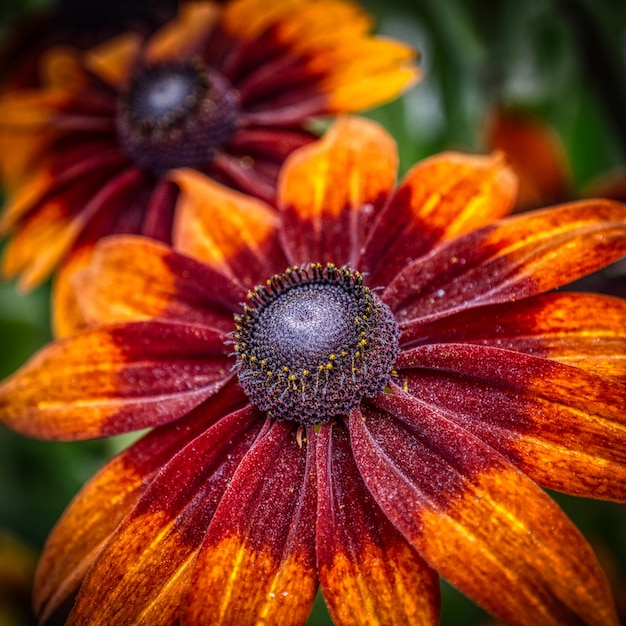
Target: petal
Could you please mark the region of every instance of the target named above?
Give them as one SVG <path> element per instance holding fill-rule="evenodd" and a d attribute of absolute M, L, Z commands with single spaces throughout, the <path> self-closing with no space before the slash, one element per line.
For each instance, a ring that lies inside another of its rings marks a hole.
<path fill-rule="evenodd" d="M 291 264 L 314 262 L 354 265 L 370 224 L 383 205 L 394 184 L 398 160 L 395 142 L 380 126 L 368 120 L 357 118 L 344 118 L 336 122 L 322 139 L 293 153 L 285 163 L 279 183 L 278 200 L 282 215 L 282 236 Z"/>
<path fill-rule="evenodd" d="M 138 33 L 128 32 L 115 37 L 86 52 L 84 56 L 84 63 L 87 69 L 116 89 L 121 88 L 129 78 L 132 69 L 141 48 L 142 38 Z"/>
<path fill-rule="evenodd" d="M 322 112 L 352 111 L 376 105 L 396 96 L 420 77 L 420 72 L 413 64 L 416 54 L 409 45 L 370 36 L 371 18 L 359 7 L 350 3 L 333 0 L 286 2 L 269 5 L 258 0 L 245 0 L 228 4 L 224 10 L 223 26 L 226 31 L 243 40 L 271 41 L 286 56 L 305 61 L 300 80 L 311 77 L 317 85 L 313 91 L 327 95 Z"/>
<path fill-rule="evenodd" d="M 70 440 L 110 435 L 167 423 L 183 415 L 222 387 L 231 376 L 231 360 L 225 354 L 224 336 L 212 330 L 197 326 L 155 321 L 91 329 L 72 337 L 60 340 L 44 348 L 19 370 L 0 385 L 0 420 L 10 428 L 32 437 Z"/>
<path fill-rule="evenodd" d="M 111 323 L 144 320 L 158 318 L 191 324 L 196 324 L 227 332 L 233 329 L 233 312 L 245 298 L 246 292 L 223 275 L 191 258 L 175 252 L 170 247 L 143 237 L 129 236 L 115 236 L 99 241 L 91 264 L 72 278 L 84 318 L 91 324 Z"/>
<path fill-rule="evenodd" d="M 588 497 L 626 501 L 626 386 L 553 361 L 491 347 L 464 344 L 441 344 L 420 347 L 403 353 L 397 363 L 401 380 L 411 394 L 455 420 L 499 451 L 537 482 L 548 488 Z"/>
<path fill-rule="evenodd" d="M 174 624 L 179 617 L 189 585 L 196 554 L 211 519 L 233 472 L 254 441 L 264 422 L 257 409 L 249 406 L 222 418 L 194 439 L 162 467 L 131 513 L 123 521 L 103 548 L 85 579 L 67 624 L 99 623 L 104 624 Z"/>
<path fill-rule="evenodd" d="M 236 386 L 230 385 L 181 420 L 152 431 L 109 463 L 85 485 L 66 510 L 48 538 L 38 567 L 34 595 L 36 612 L 42 621 L 46 621 L 78 588 L 88 569 L 102 550 L 106 542 L 124 517 L 133 509 L 160 469 L 185 446 L 229 412 L 245 405 L 246 399 Z"/>
<path fill-rule="evenodd" d="M 608 584 L 588 544 L 549 497 L 491 448 L 437 412 L 398 391 L 394 394 L 382 394 L 376 401 L 386 412 L 364 407 L 363 414 L 353 410 L 349 423 L 355 460 L 369 490 L 385 513 L 430 565 L 452 584 L 499 618 L 512 625 L 564 626 L 584 623 L 595 626 L 617 626 L 617 620 Z"/>
<path fill-rule="evenodd" d="M 270 426 L 240 464 L 227 489 L 212 520 L 197 559 L 189 588 L 187 609 L 181 621 L 182 625 L 203 624 L 304 624 L 313 604 L 317 586 L 314 533 L 316 499 L 313 448 L 301 449 L 297 442 L 294 424 L 280 421 Z"/>
<path fill-rule="evenodd" d="M 392 525 L 373 500 L 366 488 L 355 465 L 346 428 L 341 424 L 328 423 L 317 434 L 310 432 L 308 438 L 316 447 L 318 485 L 317 558 L 322 590 L 334 624 L 413 624 L 438 625 L 440 599 L 438 575 L 420 557 Z"/>
<path fill-rule="evenodd" d="M 456 342 L 477 343 L 556 360 L 568 365 L 576 366 L 598 375 L 614 377 L 626 383 L 626 300 L 594 294 L 570 293 L 550 293 L 516 302 L 475 308 L 426 324 L 416 322 L 405 326 L 402 336 L 403 348 L 431 343 Z"/>
<path fill-rule="evenodd" d="M 198 44 L 203 41 L 212 30 L 217 20 L 220 10 L 219 6 L 213 3 L 195 2 L 181 2 L 178 11 L 178 15 L 163 26 L 150 38 L 143 52 L 145 60 L 149 63 L 158 63 L 177 57 L 183 57 L 187 51 L 195 49 Z"/>
<path fill-rule="evenodd" d="M 275 273 L 284 271 L 287 264 L 278 241 L 278 216 L 270 206 L 261 201 L 224 187 L 193 170 L 177 170 L 172 175 L 172 179 L 180 185 L 181 192 L 173 235 L 174 247 L 181 252 L 196 258 L 248 289 L 264 281 Z"/>
<path fill-rule="evenodd" d="M 366 248 L 358 266 L 371 274 L 370 282 L 374 285 L 386 285 L 406 264 L 408 259 L 414 259 L 429 252 L 441 243 L 486 225 L 510 212 L 514 205 L 517 187 L 515 177 L 501 155 L 473 156 L 450 152 L 428 158 L 413 167 L 395 192 L 370 235 Z"/>
<path fill-rule="evenodd" d="M 568 160 L 563 146 L 554 130 L 548 125 L 527 113 L 500 107 L 491 112 L 487 120 L 485 131 L 487 144 L 493 149 L 501 150 L 505 153 L 520 183 L 518 209 L 525 210 L 549 205 L 567 200 L 571 193 L 571 178 L 568 168 Z"/>
<path fill-rule="evenodd" d="M 568 204 L 560 207 L 507 218 L 496 224 L 471 233 L 438 248 L 431 254 L 408 265 L 384 291 L 383 298 L 402 321 L 429 321 L 467 308 L 522 299 L 561 286 L 603 267 L 626 254 L 626 206 L 609 200 L 591 200 Z"/>

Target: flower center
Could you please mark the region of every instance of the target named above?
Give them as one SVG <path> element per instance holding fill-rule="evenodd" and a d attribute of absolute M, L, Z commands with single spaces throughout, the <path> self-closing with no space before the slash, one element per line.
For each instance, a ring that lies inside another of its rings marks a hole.
<path fill-rule="evenodd" d="M 237 127 L 239 119 L 238 97 L 235 91 L 225 78 L 208 68 L 199 61 L 190 61 L 182 63 L 171 62 L 141 68 L 134 76 L 127 87 L 121 94 L 118 102 L 117 131 L 121 146 L 137 165 L 158 175 L 170 169 L 181 167 L 200 167 L 209 164 L 218 149 L 231 138 Z"/>
<path fill-rule="evenodd" d="M 245 305 L 243 314 L 235 317 L 234 341 L 239 381 L 251 402 L 278 420 L 294 420 L 307 425 L 323 423 L 335 415 L 347 414 L 365 397 L 373 397 L 383 391 L 399 351 L 399 328 L 389 308 L 365 286 L 359 273 L 331 265 L 312 264 L 302 268 L 288 268 L 284 274 L 274 276 L 263 286 L 257 286 L 249 295 L 250 305 Z"/>

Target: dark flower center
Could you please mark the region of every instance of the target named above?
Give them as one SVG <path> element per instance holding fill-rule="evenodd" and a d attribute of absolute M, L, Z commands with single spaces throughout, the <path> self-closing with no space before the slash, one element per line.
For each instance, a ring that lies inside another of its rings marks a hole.
<path fill-rule="evenodd" d="M 238 97 L 235 91 L 225 78 L 208 68 L 199 61 L 190 61 L 182 63 L 165 63 L 141 68 L 134 76 L 127 87 L 120 95 L 118 104 L 117 127 L 120 144 L 137 165 L 158 175 L 170 169 L 181 167 L 201 167 L 209 164 L 215 154 L 231 137 L 237 128 L 239 117 Z"/>
<path fill-rule="evenodd" d="M 323 423 L 335 415 L 347 414 L 365 397 L 372 397 L 382 392 L 387 383 L 399 350 L 399 328 L 389 308 L 365 286 L 359 273 L 329 265 L 314 264 L 301 268 L 290 268 L 283 274 L 272 277 L 265 286 L 258 286 L 249 295 L 251 306 L 245 304 L 243 314 L 235 317 L 234 340 L 239 381 L 251 402 L 278 420 L 293 420 L 307 425 Z"/>

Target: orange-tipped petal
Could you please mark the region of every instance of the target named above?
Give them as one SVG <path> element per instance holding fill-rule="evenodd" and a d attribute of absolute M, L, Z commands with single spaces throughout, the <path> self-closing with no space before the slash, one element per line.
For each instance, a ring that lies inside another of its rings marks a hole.
<path fill-rule="evenodd" d="M 233 312 L 245 298 L 246 292 L 223 275 L 213 271 L 205 265 L 173 251 L 170 247 L 147 238 L 128 235 L 120 235 L 101 240 L 97 246 L 90 265 L 75 275 L 72 282 L 80 304 L 80 310 L 90 324 L 114 323 L 145 320 L 157 318 L 202 325 L 226 332 L 233 329 Z"/>
<path fill-rule="evenodd" d="M 468 234 L 441 246 L 427 256 L 408 265 L 385 290 L 383 298 L 403 322 L 427 321 L 480 305 L 510 302 L 538 294 L 560 286 L 593 272 L 626 255 L 626 205 L 607 200 L 589 200 L 564 205 L 560 207 L 509 217 L 493 225 Z"/>
<path fill-rule="evenodd" d="M 593 626 L 617 626 L 618 622 L 609 586 L 589 545 L 551 499 L 538 487 L 490 447 L 436 411 L 396 389 L 394 393 L 380 395 L 375 402 L 386 412 L 369 408 L 351 413 L 349 424 L 355 460 L 369 490 L 388 517 L 433 568 L 453 585 L 508 624 L 519 626 L 572 626 L 583 623 Z"/>
<path fill-rule="evenodd" d="M 426 254 L 441 243 L 487 225 L 509 213 L 514 206 L 517 187 L 515 178 L 502 155 L 479 156 L 456 153 L 444 153 L 424 160 L 411 169 L 394 193 L 370 237 L 359 266 L 370 272 L 372 284 L 388 284 L 398 271 L 406 265 L 407 260 Z"/>
<path fill-rule="evenodd" d="M 233 476 L 214 516 L 197 558 L 187 600 L 188 608 L 181 621 L 183 625 L 210 624 L 246 624 L 261 623 L 293 626 L 305 623 L 313 604 L 317 586 L 314 533 L 316 497 L 314 471 L 314 451 L 312 447 L 298 447 L 295 426 L 287 422 L 276 422 L 256 442 Z"/>
<path fill-rule="evenodd" d="M 321 587 L 334 624 L 340 625 L 355 624 L 413 625 L 433 626 L 438 624 L 440 598 L 438 575 L 420 557 L 392 525 L 376 504 L 364 485 L 354 462 L 347 433 L 343 425 L 330 423 L 321 427 L 317 434 L 311 429 L 308 436 L 309 442 L 316 445 L 318 488 L 317 555 Z"/>
<path fill-rule="evenodd" d="M 173 236 L 174 245 L 177 250 L 196 258 L 246 288 L 250 288 L 264 281 L 275 273 L 283 270 L 287 264 L 278 241 L 278 216 L 270 206 L 259 200 L 222 186 L 196 171 L 190 170 L 180 170 L 172 173 L 172 179 L 181 186 L 181 190 Z"/>
<path fill-rule="evenodd" d="M 354 265 L 370 225 L 391 192 L 396 177 L 398 160 L 395 142 L 378 124 L 362 118 L 341 118 L 326 134 L 323 139 L 292 154 L 284 166 L 279 184 L 278 200 L 282 213 L 283 239 L 291 262 L 297 264 L 308 262 L 330 262 L 340 265 L 348 263 Z"/>
<path fill-rule="evenodd" d="M 594 294 L 572 293 L 550 293 L 517 302 L 472 309 L 427 324 L 417 323 L 405 325 L 401 341 L 405 348 L 429 343 L 458 342 L 476 343 L 506 349 L 555 360 L 584 369 L 592 373 L 615 378 L 626 383 L 626 300 Z"/>
<path fill-rule="evenodd" d="M 142 622 L 152 624 L 171 624 L 176 622 L 185 606 L 185 597 L 188 591 L 197 551 L 204 537 L 207 526 L 228 484 L 224 478 L 232 474 L 254 441 L 263 425 L 263 419 L 255 408 L 249 406 L 220 419 L 193 440 L 162 467 L 133 510 L 115 531 L 87 575 L 67 624 L 101 623 L 106 624 L 126 624 Z"/>
<path fill-rule="evenodd" d="M 402 354 L 397 363 L 401 383 L 418 399 L 453 419 L 498 450 L 533 479 L 545 487 L 587 497 L 626 501 L 626 387 L 613 381 L 549 360 L 491 347 L 467 344 L 439 344 L 415 348 Z"/>
<path fill-rule="evenodd" d="M 223 334 L 198 326 L 156 321 L 96 328 L 56 342 L 41 350 L 24 366 L 0 385 L 0 420 L 10 428 L 32 437 L 70 440 L 96 437 L 130 431 L 173 421 L 212 395 L 232 376 Z"/>

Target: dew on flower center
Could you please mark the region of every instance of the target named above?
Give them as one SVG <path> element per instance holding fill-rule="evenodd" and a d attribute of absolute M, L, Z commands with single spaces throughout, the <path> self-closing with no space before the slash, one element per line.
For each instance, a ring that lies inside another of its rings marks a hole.
<path fill-rule="evenodd" d="M 309 425 L 325 422 L 334 415 L 347 414 L 365 397 L 373 397 L 383 391 L 398 353 L 399 329 L 389 308 L 365 286 L 359 273 L 331 265 L 312 264 L 304 267 L 288 268 L 284 274 L 276 275 L 249 294 L 250 305 L 245 305 L 243 314 L 235 316 L 234 340 L 239 382 L 253 404 L 278 420 L 292 420 Z"/>
<path fill-rule="evenodd" d="M 140 167 L 158 174 L 177 167 L 200 167 L 209 164 L 218 149 L 227 142 L 236 130 L 239 120 L 238 98 L 235 91 L 225 78 L 199 61 L 189 61 L 182 63 L 165 63 L 139 68 L 120 95 L 116 121 L 118 137 L 122 148 Z"/>

